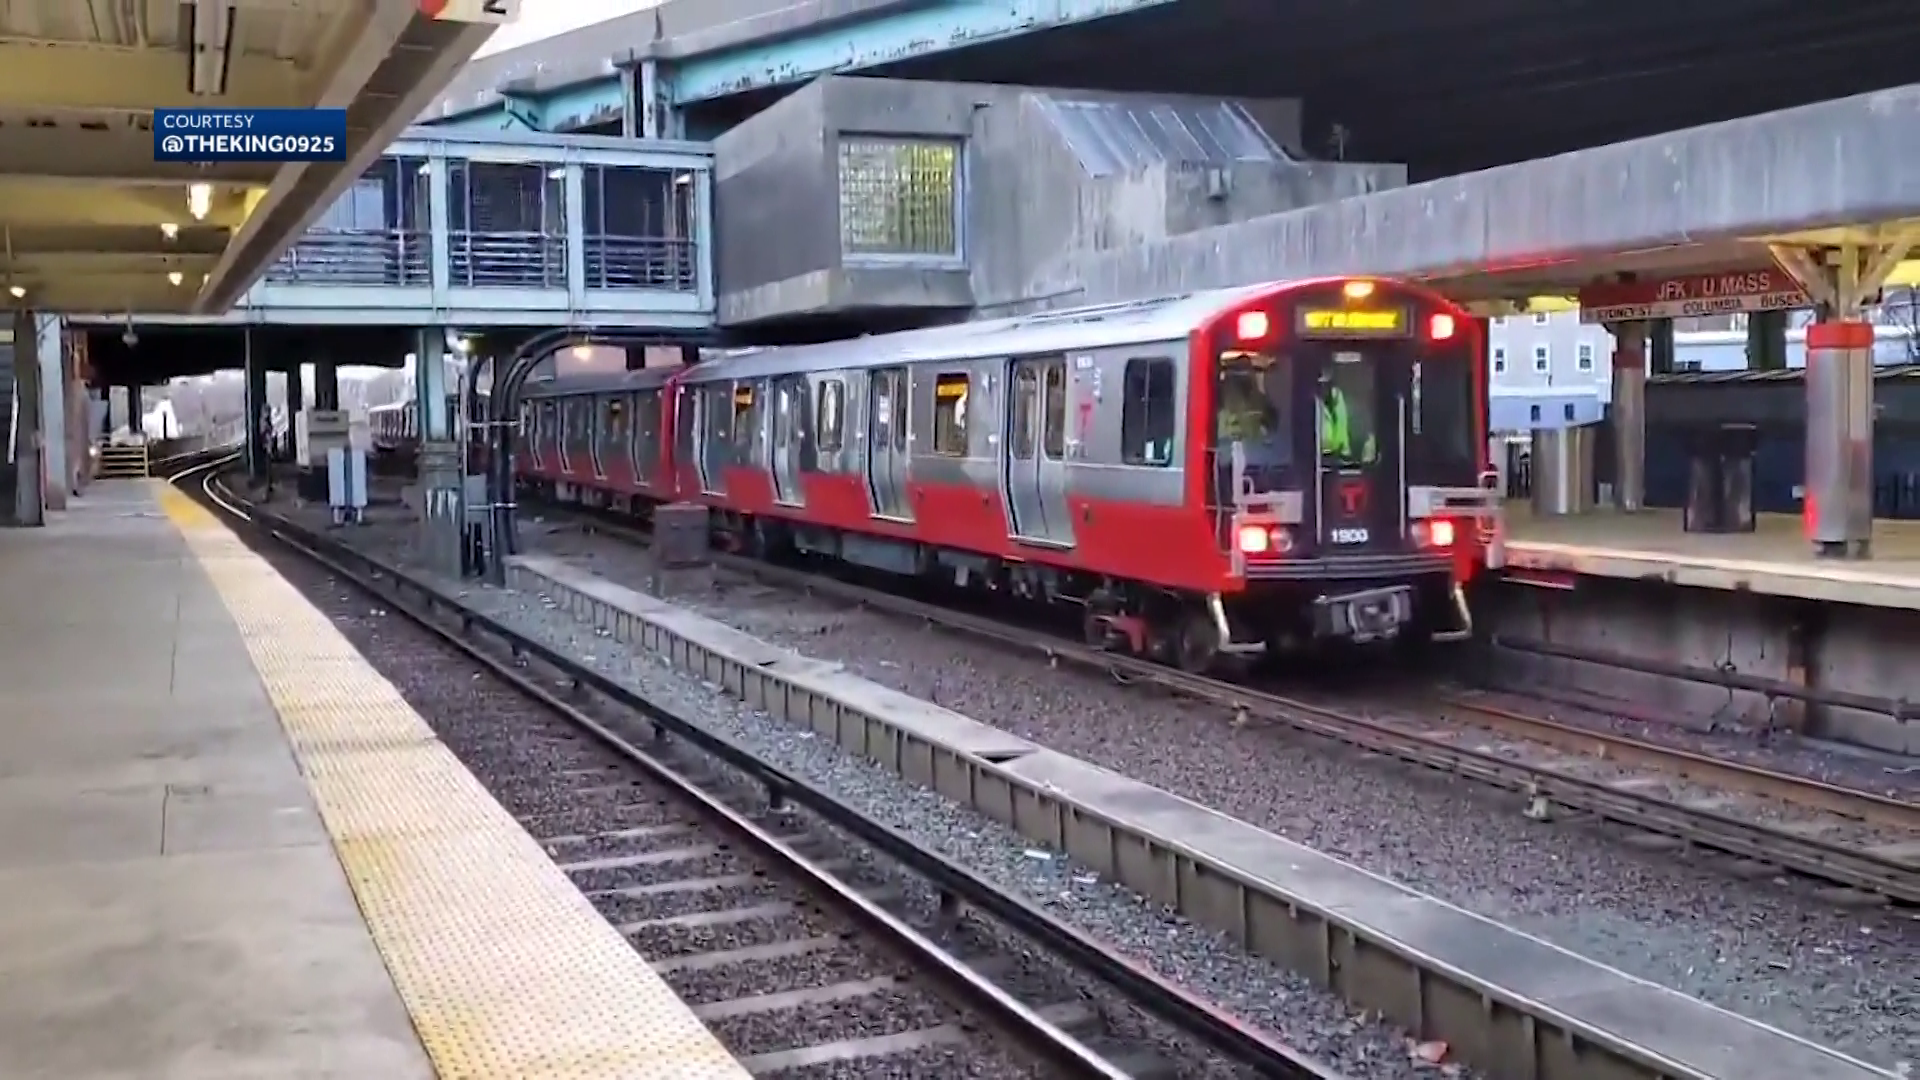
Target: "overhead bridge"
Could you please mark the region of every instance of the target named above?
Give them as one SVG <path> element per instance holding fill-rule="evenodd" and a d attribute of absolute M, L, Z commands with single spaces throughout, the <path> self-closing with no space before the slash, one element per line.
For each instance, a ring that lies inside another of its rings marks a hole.
<path fill-rule="evenodd" d="M 665 333 L 705 330 L 713 322 L 714 292 L 711 250 L 712 150 L 704 144 L 581 136 L 504 133 L 476 134 L 414 127 L 362 171 L 226 312 L 212 317 L 138 318 L 141 325 L 456 326 L 472 330 L 573 325 L 650 328 Z"/>

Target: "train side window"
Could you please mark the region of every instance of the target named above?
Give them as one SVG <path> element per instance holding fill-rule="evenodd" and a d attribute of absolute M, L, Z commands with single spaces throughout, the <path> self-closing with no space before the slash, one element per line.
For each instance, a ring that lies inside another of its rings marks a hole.
<path fill-rule="evenodd" d="M 1166 358 L 1134 358 L 1128 360 L 1125 369 L 1121 439 L 1123 460 L 1126 464 L 1164 467 L 1172 465 L 1176 425 L 1177 393 L 1175 364 Z"/>
<path fill-rule="evenodd" d="M 1044 454 L 1050 459 L 1059 460 L 1064 458 L 1066 415 L 1066 384 L 1064 363 L 1056 362 L 1047 365 L 1045 369 L 1045 419 L 1043 439 Z"/>
<path fill-rule="evenodd" d="M 898 416 L 893 428 L 895 451 L 904 456 L 908 449 L 912 411 L 909 371 L 903 368 L 895 371 L 893 376 L 894 382 L 893 400 L 897 403 Z"/>
<path fill-rule="evenodd" d="M 935 399 L 932 453 L 945 456 L 964 457 L 968 454 L 967 413 L 970 383 L 969 376 L 963 373 L 948 373 L 937 376 L 935 384 Z"/>
<path fill-rule="evenodd" d="M 755 388 L 751 383 L 738 382 L 734 383 L 732 432 L 738 461 L 743 462 L 751 460 L 758 419 Z"/>
<path fill-rule="evenodd" d="M 1010 453 L 1016 460 L 1032 460 L 1035 451 L 1034 419 L 1038 404 L 1038 378 L 1033 368 L 1022 365 L 1015 370 Z"/>
<path fill-rule="evenodd" d="M 844 444 L 843 426 L 844 384 L 840 379 L 823 381 L 817 393 L 816 416 L 817 445 L 821 452 L 831 453 L 840 451 Z"/>

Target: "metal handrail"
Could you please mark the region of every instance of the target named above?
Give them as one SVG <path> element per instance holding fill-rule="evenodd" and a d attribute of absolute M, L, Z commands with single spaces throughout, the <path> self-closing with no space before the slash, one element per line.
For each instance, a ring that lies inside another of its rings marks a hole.
<path fill-rule="evenodd" d="M 467 230 L 448 232 L 449 283 L 455 288 L 567 288 L 567 237 L 537 232 L 478 232 Z"/>
<path fill-rule="evenodd" d="M 697 259 L 698 247 L 694 240 L 683 238 L 653 238 L 589 234 L 584 239 L 584 255 L 586 266 L 586 287 L 592 289 L 661 289 L 690 292 L 698 289 Z"/>
<path fill-rule="evenodd" d="M 314 229 L 305 234 L 265 271 L 264 280 L 271 284 L 335 286 L 425 286 L 431 282 L 432 239 L 429 232 L 418 230 L 386 229 L 349 230 Z"/>

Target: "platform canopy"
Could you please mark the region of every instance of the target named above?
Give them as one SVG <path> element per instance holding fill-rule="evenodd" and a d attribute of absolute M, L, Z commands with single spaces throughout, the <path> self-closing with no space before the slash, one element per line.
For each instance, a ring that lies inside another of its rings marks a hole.
<path fill-rule="evenodd" d="M 59 313 L 216 313 L 224 310 L 434 97 L 496 27 L 422 16 L 420 0 L 7 0 L 0 7 L 0 256 L 12 306 Z M 343 164 L 156 164 L 150 124 L 155 107 L 345 107 L 349 115 L 349 160 Z"/>

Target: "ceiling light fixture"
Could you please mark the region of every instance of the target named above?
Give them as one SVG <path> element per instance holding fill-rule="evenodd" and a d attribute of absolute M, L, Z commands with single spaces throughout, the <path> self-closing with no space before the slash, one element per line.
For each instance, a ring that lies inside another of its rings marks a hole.
<path fill-rule="evenodd" d="M 180 227 L 177 223 L 168 222 L 163 223 L 159 226 L 164 238 L 169 241 L 173 241 L 178 238 Z"/>
<path fill-rule="evenodd" d="M 169 283 L 174 286 L 180 286 L 184 279 L 183 273 L 179 271 L 170 271 L 167 276 Z"/>
<path fill-rule="evenodd" d="M 12 297 L 16 299 L 24 299 L 28 290 L 18 284 L 10 286 L 9 291 Z"/>
<path fill-rule="evenodd" d="M 187 189 L 187 206 L 195 220 L 203 220 L 210 214 L 213 193 L 211 185 L 206 183 L 192 183 Z"/>

